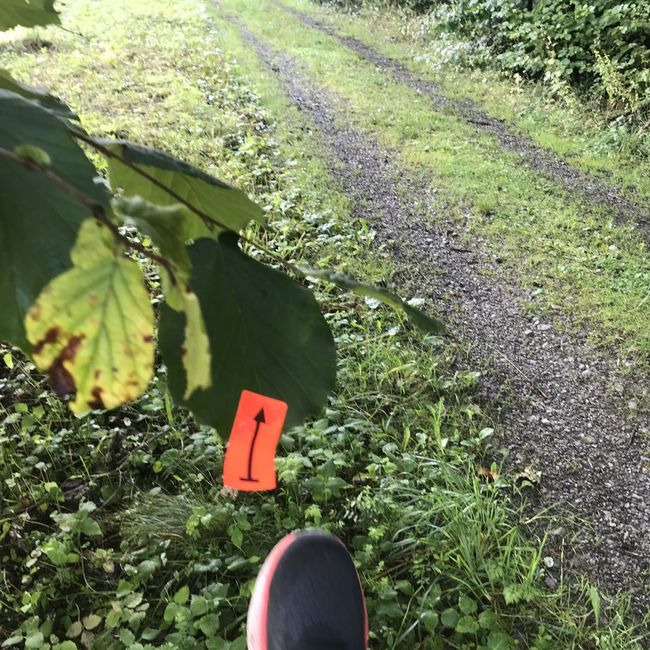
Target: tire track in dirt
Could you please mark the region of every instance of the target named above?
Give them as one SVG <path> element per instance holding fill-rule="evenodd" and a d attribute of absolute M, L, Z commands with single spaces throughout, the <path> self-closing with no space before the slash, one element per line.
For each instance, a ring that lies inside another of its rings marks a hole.
<path fill-rule="evenodd" d="M 432 100 L 434 109 L 447 111 L 460 117 L 475 126 L 477 130 L 494 135 L 505 150 L 518 154 L 529 168 L 559 183 L 571 192 L 575 192 L 594 205 L 607 206 L 615 212 L 619 223 L 630 221 L 636 224 L 646 242 L 650 242 L 650 216 L 648 208 L 641 205 L 638 197 L 628 198 L 621 189 L 613 186 L 604 178 L 577 169 L 549 150 L 535 144 L 531 138 L 516 131 L 504 121 L 489 115 L 470 99 L 455 100 L 446 96 L 442 87 L 434 82 L 419 78 L 402 63 L 383 54 L 355 38 L 342 35 L 333 28 L 296 9 L 287 6 L 276 0 L 270 0 L 273 5 L 298 19 L 311 28 L 331 36 L 366 60 L 391 74 L 396 82 L 407 86 Z"/>
<path fill-rule="evenodd" d="M 591 524 L 577 531 L 580 552 L 563 561 L 558 552 L 556 569 L 590 574 L 611 594 L 623 588 L 630 590 L 638 612 L 648 608 L 650 596 L 639 579 L 650 567 L 650 477 L 644 470 L 644 432 L 650 429 L 647 414 L 629 415 L 625 396 L 629 388 L 612 362 L 604 360 L 585 342 L 558 332 L 552 323 L 527 316 L 522 308 L 531 297 L 507 283 L 493 253 L 479 240 L 471 251 L 461 246 L 457 223 L 445 226 L 444 206 L 439 204 L 427 178 L 398 169 L 399 153 L 381 148 L 368 137 L 345 127 L 345 103 L 303 76 L 300 67 L 291 58 L 272 49 L 246 28 L 236 17 L 226 15 L 260 59 L 278 78 L 280 86 L 322 142 L 330 158 L 331 172 L 354 203 L 354 213 L 365 218 L 374 229 L 381 253 L 391 257 L 399 271 L 395 279 L 401 291 L 425 297 L 455 330 L 472 344 L 471 363 L 489 370 L 481 388 L 498 409 L 494 411 L 510 454 L 509 464 L 515 469 L 533 464 L 543 473 L 538 496 L 542 506 L 557 505 L 562 512 L 577 512 Z M 560 548 L 564 533 L 560 530 L 551 547 Z M 431 212 L 440 225 L 431 225 Z"/>

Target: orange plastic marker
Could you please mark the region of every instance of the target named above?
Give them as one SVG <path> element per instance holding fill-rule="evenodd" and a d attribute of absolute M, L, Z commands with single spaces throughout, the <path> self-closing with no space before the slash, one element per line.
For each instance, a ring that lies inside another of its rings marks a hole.
<path fill-rule="evenodd" d="M 223 470 L 224 485 L 241 491 L 255 491 L 272 490 L 278 487 L 275 468 L 275 453 L 285 420 L 288 406 L 285 402 L 244 390 L 241 396 L 226 452 Z"/>

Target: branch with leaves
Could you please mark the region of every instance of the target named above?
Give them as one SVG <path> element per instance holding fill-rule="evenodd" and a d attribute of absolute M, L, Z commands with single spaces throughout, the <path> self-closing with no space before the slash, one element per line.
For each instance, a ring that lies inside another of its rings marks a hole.
<path fill-rule="evenodd" d="M 32 148 L 25 149 L 35 155 L 37 159 L 9 151 L 0 147 L 0 157 L 18 164 L 28 170 L 42 174 L 74 199 L 87 208 L 96 219 L 111 230 L 113 236 L 127 248 L 134 250 L 152 261 L 161 265 L 169 274 L 172 281 L 176 284 L 176 276 L 173 264 L 169 260 L 147 248 L 137 241 L 131 240 L 121 233 L 117 225 L 107 217 L 104 207 L 94 201 L 38 162 L 38 158 L 45 160 L 39 150 Z"/>
<path fill-rule="evenodd" d="M 113 408 L 143 394 L 152 377 L 156 344 L 167 368 L 169 389 L 176 400 L 190 408 L 196 417 L 224 434 L 229 429 L 241 391 L 246 388 L 288 402 L 287 425 L 297 424 L 322 410 L 335 381 L 335 349 L 332 335 L 312 292 L 304 284 L 305 277 L 332 283 L 359 295 L 371 296 L 401 311 L 425 332 L 441 333 L 444 327 L 387 290 L 363 284 L 333 271 L 300 268 L 252 238 L 241 235 L 250 222 L 263 223 L 263 211 L 245 193 L 164 152 L 124 140 L 99 140 L 85 133 L 73 111 L 59 99 L 20 83 L 0 70 L 0 253 L 4 262 L 0 268 L 0 338 L 24 350 L 50 378 L 53 387 L 60 395 L 71 394 L 70 407 L 79 414 L 98 408 Z M 50 0 L 7 0 L 0 8 L 0 29 L 59 21 Z M 141 266 L 126 253 L 136 251 L 158 267 L 164 299 L 156 322 Z M 106 178 L 101 177 L 81 148 L 90 147 L 107 161 Z M 239 243 L 252 245 L 288 274 L 243 253 Z M 152 241 L 153 249 L 124 234 L 125 225 Z"/>

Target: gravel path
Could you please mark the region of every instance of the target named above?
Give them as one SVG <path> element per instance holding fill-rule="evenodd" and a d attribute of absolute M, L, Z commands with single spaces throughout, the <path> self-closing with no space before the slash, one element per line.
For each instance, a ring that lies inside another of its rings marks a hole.
<path fill-rule="evenodd" d="M 331 158 L 331 171 L 354 202 L 354 213 L 364 217 L 375 229 L 382 253 L 391 256 L 400 270 L 395 282 L 405 294 L 423 296 L 471 346 L 471 364 L 487 369 L 482 390 L 500 409 L 496 414 L 512 468 L 532 467 L 542 473 L 538 497 L 541 505 L 558 505 L 564 514 L 575 512 L 586 521 L 576 529 L 580 552 L 560 556 L 567 532 L 559 528 L 549 548 L 559 549 L 555 568 L 590 574 L 611 594 L 624 587 L 632 592 L 636 611 L 647 611 L 650 595 L 642 577 L 650 570 L 650 477 L 644 469 L 644 438 L 650 429 L 648 415 L 636 412 L 627 395 L 644 387 L 627 385 L 612 363 L 602 359 L 586 342 L 560 333 L 553 323 L 526 316 L 522 308 L 532 297 L 508 283 L 497 259 L 484 243 L 477 240 L 471 251 L 463 246 L 457 225 L 445 226 L 444 206 L 439 206 L 427 180 L 398 170 L 399 154 L 379 147 L 373 140 L 345 127 L 345 104 L 303 76 L 298 65 L 288 57 L 274 51 L 231 17 L 258 56 L 277 76 L 286 94 L 320 136 Z"/>
<path fill-rule="evenodd" d="M 494 134 L 504 149 L 519 154 L 527 166 L 562 184 L 572 192 L 577 192 L 589 201 L 597 205 L 610 207 L 616 214 L 620 222 L 631 221 L 641 230 L 646 241 L 650 243 L 650 214 L 647 206 L 642 206 L 638 197 L 625 195 L 622 190 L 609 184 L 606 178 L 587 173 L 573 167 L 551 151 L 535 144 L 531 138 L 516 131 L 505 122 L 487 114 L 470 99 L 456 100 L 445 95 L 443 88 L 436 83 L 419 78 L 400 62 L 384 55 L 357 39 L 339 34 L 335 29 L 294 8 L 288 7 L 275 0 L 270 0 L 276 7 L 294 16 L 310 27 L 331 36 L 369 62 L 390 73 L 397 82 L 406 85 L 431 99 L 435 108 L 449 111 L 471 123 L 478 131 Z"/>

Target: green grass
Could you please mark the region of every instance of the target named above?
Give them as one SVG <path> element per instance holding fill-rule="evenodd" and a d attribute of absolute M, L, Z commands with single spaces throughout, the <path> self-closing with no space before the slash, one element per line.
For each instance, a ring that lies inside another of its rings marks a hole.
<path fill-rule="evenodd" d="M 428 175 L 444 201 L 459 218 L 470 208 L 469 232 L 487 236 L 516 273 L 516 280 L 526 287 L 541 288 L 533 305 L 542 309 L 559 304 L 579 328 L 588 325 L 594 339 L 647 363 L 650 341 L 647 325 L 650 310 L 647 299 L 650 283 L 647 248 L 633 226 L 614 226 L 612 214 L 602 208 L 584 203 L 549 180 L 523 167 L 517 155 L 504 152 L 491 135 L 477 135 L 470 125 L 450 115 L 432 110 L 430 102 L 414 91 L 396 83 L 330 37 L 305 27 L 301 22 L 263 2 L 254 5 L 238 0 L 225 0 L 224 7 L 237 14 L 251 29 L 271 44 L 295 57 L 310 75 L 347 100 L 344 120 L 369 133 L 383 144 L 399 150 L 403 164 Z M 489 218 L 483 214 L 486 201 L 495 206 Z"/>
<path fill-rule="evenodd" d="M 636 188 L 641 201 L 650 202 L 650 140 L 642 128 L 632 131 L 609 121 L 601 107 L 581 103 L 567 87 L 556 88 L 554 98 L 549 91 L 549 84 L 533 84 L 483 68 L 475 71 L 467 66 L 466 44 L 460 43 L 450 36 L 435 33 L 436 19 L 430 16 L 421 17 L 383 9 L 367 8 L 353 14 L 343 14 L 308 0 L 287 0 L 285 4 L 296 8 L 336 28 L 342 34 L 355 37 L 388 56 L 400 61 L 422 78 L 437 82 L 451 99 L 470 98 L 492 116 L 505 120 L 528 135 L 538 144 L 555 152 L 572 164 L 588 171 L 606 172 L 613 182 L 625 188 Z"/>
<path fill-rule="evenodd" d="M 420 339 L 394 313 L 321 289 L 318 293 L 336 337 L 339 353 L 338 386 L 323 417 L 283 434 L 278 461 L 279 491 L 263 495 L 233 495 L 221 490 L 222 440 L 171 404 L 162 367 L 145 397 L 125 408 L 77 420 L 51 393 L 29 363 L 9 349 L 0 352 L 0 639 L 16 638 L 16 645 L 47 648 L 208 648 L 242 650 L 247 603 L 259 564 L 282 534 L 299 527 L 318 526 L 338 533 L 352 551 L 367 592 L 373 648 L 512 648 L 639 649 L 642 628 L 628 623 L 626 601 L 604 599 L 596 616 L 594 591 L 560 581 L 554 593 L 544 588 L 546 550 L 526 532 L 532 524 L 508 498 L 519 491 L 506 476 L 490 482 L 476 471 L 492 459 L 490 418 L 475 401 L 477 374 L 463 365 L 463 351 L 435 337 Z M 0 45 L 0 58 L 27 78 L 53 87 L 81 113 L 85 126 L 96 133 L 121 135 L 159 146 L 251 191 L 268 212 L 269 228 L 259 233 L 274 250 L 296 261 L 342 268 L 366 280 L 390 280 L 392 268 L 369 253 L 368 227 L 350 214 L 349 205 L 329 174 L 317 141 L 236 32 L 197 0 L 134 2 L 127 0 L 73 0 L 64 24 L 85 38 L 54 29 L 14 34 Z M 103 19 L 110 9 L 111 29 Z"/>

